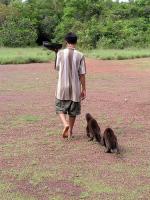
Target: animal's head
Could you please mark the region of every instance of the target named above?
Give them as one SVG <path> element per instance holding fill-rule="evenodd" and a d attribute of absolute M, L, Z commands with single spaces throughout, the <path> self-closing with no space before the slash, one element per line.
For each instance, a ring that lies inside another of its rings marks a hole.
<path fill-rule="evenodd" d="M 90 113 L 86 113 L 85 117 L 87 121 L 87 122 L 91 120 L 93 118 Z"/>

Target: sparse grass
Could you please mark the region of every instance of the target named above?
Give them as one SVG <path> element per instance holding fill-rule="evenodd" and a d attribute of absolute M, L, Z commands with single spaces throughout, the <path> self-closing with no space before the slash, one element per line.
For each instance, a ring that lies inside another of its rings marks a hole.
<path fill-rule="evenodd" d="M 115 128 L 115 132 L 117 135 L 121 135 L 123 133 L 123 129 L 121 127 L 117 127 Z"/>
<path fill-rule="evenodd" d="M 31 124 L 39 121 L 43 119 L 42 118 L 41 116 L 31 115 L 20 115 L 18 116 L 11 121 L 11 126 L 14 127 L 20 127 L 26 124 Z"/>
<path fill-rule="evenodd" d="M 134 200 L 138 199 L 145 200 L 143 199 L 147 200 L 150 198 L 146 198 L 149 196 L 150 189 L 150 186 L 148 185 L 141 185 L 143 186 L 139 186 L 132 190 L 128 190 L 123 193 L 125 194 L 121 195 L 122 196 L 118 199 L 121 200 Z"/>
<path fill-rule="evenodd" d="M 17 169 L 19 170 L 15 169 L 7 170 L 3 172 L 3 175 L 7 175 L 6 174 L 10 176 L 13 176 L 16 180 L 20 181 L 25 180 L 29 181 L 33 186 L 35 186 L 43 181 L 48 178 L 52 178 L 55 177 L 56 173 L 55 175 L 55 170 L 53 169 L 42 169 L 37 165 L 29 165 L 31 166 L 27 166 L 22 169 Z"/>
<path fill-rule="evenodd" d="M 2 149 L 2 155 L 1 153 L 2 158 L 8 159 L 16 156 L 26 155 L 30 155 L 33 154 L 34 149 L 35 151 L 35 146 L 33 146 L 34 140 L 34 138 L 30 138 L 32 137 L 28 138 L 28 140 L 22 140 L 24 139 L 14 141 L 12 142 L 8 142 L 4 144 L 0 144 L 0 148 Z"/>
<path fill-rule="evenodd" d="M 111 171 L 111 170 L 118 173 L 126 173 L 126 175 L 130 175 L 130 178 L 132 176 L 136 176 L 140 175 L 141 171 L 145 173 L 145 170 L 140 167 L 136 166 L 131 166 L 127 165 L 129 166 L 122 164 L 117 164 L 119 163 L 115 164 L 112 166 L 111 166 L 109 170 Z"/>
<path fill-rule="evenodd" d="M 0 120 L 0 130 L 5 130 L 11 128 L 20 128 L 26 125 L 29 125 L 40 121 L 44 118 L 42 116 L 32 115 L 19 115 L 15 117 L 7 117 L 3 119 Z"/>
<path fill-rule="evenodd" d="M 100 59 L 105 60 L 119 60 L 132 59 L 137 58 L 150 57 L 150 49 L 122 49 L 124 50 L 116 49 L 93 49 L 95 50 L 91 50 L 85 51 L 85 55 L 88 57 Z"/>
<path fill-rule="evenodd" d="M 56 124 L 59 116 L 51 115 L 53 103 L 52 96 L 49 99 L 39 100 L 38 104 L 33 105 L 34 99 L 29 100 L 25 95 L 22 103 L 18 106 L 18 101 L 4 101 L 2 105 L 2 115 L 0 118 L 0 125 L 2 140 L 0 145 L 1 153 L 2 169 L 0 172 L 0 200 L 31 200 L 39 198 L 46 198 L 50 200 L 79 199 L 91 200 L 100 199 L 133 200 L 137 199 L 146 199 L 150 191 L 148 183 L 150 172 L 149 162 L 147 158 L 149 148 L 148 144 L 149 138 L 148 126 L 145 133 L 146 124 L 143 120 L 139 125 L 140 119 L 138 114 L 136 121 L 128 123 L 126 128 L 126 121 L 130 119 L 130 111 L 129 114 L 129 119 L 126 119 L 126 113 L 123 113 L 120 107 L 116 108 L 117 113 L 112 109 L 111 114 L 107 102 L 102 102 L 102 106 L 96 110 L 95 107 L 99 101 L 94 102 L 94 106 L 88 102 L 85 102 L 82 115 L 78 119 L 74 132 L 75 137 L 70 141 L 61 139 L 61 134 L 62 126 L 60 122 Z M 124 149 L 121 152 L 121 156 L 117 156 L 113 154 L 107 154 L 103 153 L 104 149 L 95 142 L 88 142 L 85 132 L 85 119 L 84 112 L 88 110 L 93 114 L 103 128 L 110 124 L 118 137 L 120 147 Z M 4 83 L 1 88 L 3 92 L 9 87 L 14 90 L 8 91 L 3 95 L 16 95 L 15 90 L 20 91 L 24 90 L 29 91 L 28 95 L 32 95 L 37 94 L 35 90 L 31 91 L 34 87 L 34 81 L 27 72 L 19 73 L 10 71 L 6 76 L 12 82 L 9 84 Z M 92 73 L 88 75 L 91 83 L 89 86 L 91 92 L 101 95 L 96 87 L 102 88 L 108 86 L 108 92 L 115 86 L 119 85 L 122 76 L 119 76 L 120 72 L 113 73 Z M 46 70 L 42 75 L 38 73 L 34 76 L 39 78 L 39 85 L 44 87 L 45 83 L 43 80 L 48 80 L 44 77 L 49 76 Z M 49 79 L 51 85 L 53 85 L 54 77 L 52 74 Z M 148 92 L 149 85 L 141 82 Z M 25 89 L 23 86 L 26 77 L 30 77 L 25 83 Z M 30 191 L 36 192 L 35 198 Z M 39 88 L 38 92 L 43 91 L 43 87 Z M 24 106 L 23 111 L 18 109 Z M 10 85 L 14 82 L 14 88 Z M 139 59 L 135 62 L 140 64 Z M 144 104 L 147 99 L 143 98 Z M 127 89 L 131 90 L 133 85 Z M 47 113 L 45 106 L 49 109 Z M 131 132 L 127 130 L 131 127 Z M 4 76 L 7 71 L 4 70 Z M 147 115 L 144 115 L 147 121 Z M 32 88 L 26 87 L 30 85 Z M 21 190 L 25 187 L 25 191 Z M 12 67 L 8 66 L 9 70 Z M 138 85 L 134 84 L 135 88 Z M 114 102 L 112 100 L 112 107 Z M 22 93 L 16 93 L 21 95 Z"/>
<path fill-rule="evenodd" d="M 16 117 L 10 116 L 6 116 L 8 117 L 1 118 L 0 123 L 0 134 L 7 130 L 9 130 L 11 128 L 16 129 L 14 128 L 19 128 L 30 125 L 34 123 L 38 122 L 44 119 L 44 117 L 42 116 L 32 115 L 28 114 L 30 115 L 16 115 Z"/>
<path fill-rule="evenodd" d="M 105 123 L 103 124 L 107 123 L 108 119 L 107 115 L 105 114 L 107 113 L 101 113 L 99 117 L 101 123 Z"/>
<path fill-rule="evenodd" d="M 30 122 L 28 123 L 32 122 L 30 123 L 36 122 L 42 119 L 41 118 L 41 117 L 33 115 L 23 115 L 25 116 L 20 116 L 18 119 L 25 122 Z"/>
<path fill-rule="evenodd" d="M 44 48 L 40 47 L 35 47 L 37 48 L 0 48 L 0 64 L 19 64 L 32 63 L 36 63 L 47 62 L 53 59 L 54 59 L 54 54 Z"/>
<path fill-rule="evenodd" d="M 116 119 L 116 124 L 119 125 L 123 123 L 124 121 L 124 119 L 120 116 L 119 115 Z"/>
<path fill-rule="evenodd" d="M 134 122 L 131 124 L 131 128 L 133 128 L 137 130 L 140 130 L 144 128 L 144 125 L 139 122 Z"/>
<path fill-rule="evenodd" d="M 5 193 L 1 196 L 0 194 L 0 199 L 3 200 L 36 200 L 36 199 L 32 197 L 26 196 L 18 192 L 8 192 L 6 193 Z"/>
<path fill-rule="evenodd" d="M 85 199 L 89 197 L 90 196 L 88 192 L 82 192 L 80 196 L 80 199 Z"/>
<path fill-rule="evenodd" d="M 50 197 L 49 200 L 64 200 L 64 198 L 58 195 L 54 196 L 56 197 Z"/>
<path fill-rule="evenodd" d="M 22 195 L 22 194 L 17 191 L 18 192 L 14 192 L 16 189 L 14 184 L 10 183 L 2 182 L 2 181 L 1 179 L 0 186 L 0 199 L 3 200 L 10 200 L 8 199 L 15 200 L 35 200 L 34 198 L 27 196 Z"/>
<path fill-rule="evenodd" d="M 74 179 L 74 183 L 79 186 L 85 187 L 88 191 L 90 193 L 113 193 L 115 192 L 114 188 L 113 188 L 109 186 L 108 186 L 102 182 L 100 181 L 94 180 L 93 178 L 95 177 L 90 178 L 78 177 Z"/>
<path fill-rule="evenodd" d="M 32 79 L 36 80 L 31 82 L 26 83 L 26 79 L 25 81 L 23 76 L 22 78 L 19 74 L 19 77 L 15 77 L 15 75 L 9 84 L 1 83 L 0 88 L 1 92 L 2 90 L 4 94 L 5 93 L 9 91 L 9 92 L 12 91 L 22 92 L 29 91 L 33 91 L 46 90 L 48 88 L 48 84 L 44 82 L 39 82 L 39 78 L 38 77 L 34 78 L 34 76 Z M 45 78 L 43 77 L 42 77 L 43 79 Z M 19 80 L 16 80 L 17 79 Z"/>
<path fill-rule="evenodd" d="M 9 190 L 11 190 L 9 189 L 13 187 L 13 184 L 3 183 L 5 182 L 0 182 L 0 190 L 1 192 L 5 192 Z"/>
<path fill-rule="evenodd" d="M 48 128 L 47 130 L 46 128 L 46 136 L 60 135 L 60 130 L 57 129 L 53 130 L 52 130 Z"/>

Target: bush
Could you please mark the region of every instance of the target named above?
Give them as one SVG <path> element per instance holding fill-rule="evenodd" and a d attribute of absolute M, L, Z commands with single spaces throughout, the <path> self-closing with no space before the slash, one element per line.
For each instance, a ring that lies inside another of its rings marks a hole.
<path fill-rule="evenodd" d="M 31 46 L 35 45 L 37 38 L 37 33 L 35 25 L 30 19 L 26 18 L 7 18 L 2 26 L 1 31 L 0 29 L 0 34 L 1 42 L 0 40 L 1 45 L 11 47 L 20 47 Z"/>

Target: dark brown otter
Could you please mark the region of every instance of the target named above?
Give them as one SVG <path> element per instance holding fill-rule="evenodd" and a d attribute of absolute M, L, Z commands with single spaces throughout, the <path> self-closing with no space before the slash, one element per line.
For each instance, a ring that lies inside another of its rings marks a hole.
<path fill-rule="evenodd" d="M 119 149 L 116 135 L 115 135 L 113 130 L 110 128 L 106 128 L 103 135 L 102 142 L 102 146 L 103 144 L 106 148 L 106 152 L 105 150 L 106 153 L 110 153 L 114 150 L 116 150 L 118 154 L 119 153 L 120 153 Z"/>
<path fill-rule="evenodd" d="M 97 122 L 92 116 L 90 113 L 87 113 L 85 116 L 87 123 L 86 130 L 87 136 L 91 139 L 88 141 L 91 141 L 95 138 L 97 142 L 101 143 L 101 131 L 99 126 Z"/>

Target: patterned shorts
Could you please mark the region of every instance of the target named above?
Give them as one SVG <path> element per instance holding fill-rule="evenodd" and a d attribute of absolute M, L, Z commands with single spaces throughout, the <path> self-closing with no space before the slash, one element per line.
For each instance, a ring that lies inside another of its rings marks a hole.
<path fill-rule="evenodd" d="M 70 116 L 75 117 L 75 116 L 80 114 L 81 112 L 81 106 L 80 102 L 74 102 L 70 100 L 62 100 L 56 99 L 55 105 L 56 107 L 56 112 L 57 114 L 61 113 L 68 114 Z"/>

